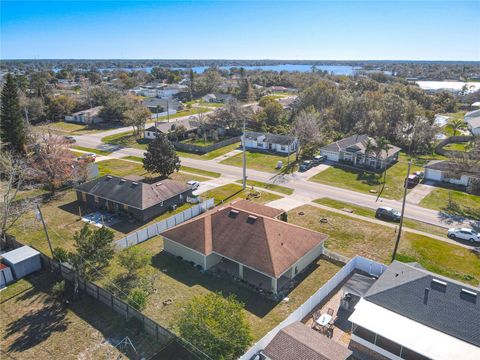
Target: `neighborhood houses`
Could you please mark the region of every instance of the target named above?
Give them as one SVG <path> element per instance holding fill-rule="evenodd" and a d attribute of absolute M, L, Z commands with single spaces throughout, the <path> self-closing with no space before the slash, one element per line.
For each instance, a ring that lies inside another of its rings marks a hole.
<path fill-rule="evenodd" d="M 251 132 L 245 132 L 245 147 L 249 149 L 257 150 L 262 151 L 269 151 L 288 154 L 296 151 L 298 144 L 298 140 L 292 136 L 284 135 L 279 135 L 267 133 Z"/>
<path fill-rule="evenodd" d="M 102 108 L 101 106 L 97 106 L 97 107 L 92 108 L 73 113 L 71 115 L 65 116 L 65 121 L 78 123 L 90 125 L 90 124 L 94 124 L 102 122 L 103 120 L 99 115 Z"/>

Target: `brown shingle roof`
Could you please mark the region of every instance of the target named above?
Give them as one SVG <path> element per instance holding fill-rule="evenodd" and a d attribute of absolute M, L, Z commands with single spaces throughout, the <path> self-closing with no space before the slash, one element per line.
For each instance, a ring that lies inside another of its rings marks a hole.
<path fill-rule="evenodd" d="M 280 215 L 286 211 L 268 206 L 261 205 L 245 199 L 238 199 L 229 203 L 237 209 L 255 213 L 264 216 L 272 218 L 276 218 Z"/>
<path fill-rule="evenodd" d="M 268 357 L 273 360 L 345 360 L 353 353 L 349 349 L 322 335 L 300 322 L 295 322 L 282 329 L 272 340 L 263 352 Z"/>
<path fill-rule="evenodd" d="M 168 230 L 160 235 L 207 255 L 213 252 L 273 277 L 278 278 L 296 262 L 314 248 L 326 240 L 327 236 L 323 234 L 296 226 L 261 214 L 241 209 L 242 204 L 238 207 L 233 203 L 227 206 L 207 212 L 200 216 Z M 257 205 L 263 208 L 268 208 L 263 205 Z M 267 209 L 262 209 L 265 214 Z"/>

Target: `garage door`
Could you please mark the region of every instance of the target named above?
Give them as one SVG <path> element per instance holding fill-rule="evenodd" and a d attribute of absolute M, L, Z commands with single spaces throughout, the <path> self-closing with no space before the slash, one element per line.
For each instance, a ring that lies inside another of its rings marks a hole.
<path fill-rule="evenodd" d="M 339 162 L 339 153 L 335 152 L 323 151 L 321 151 L 321 155 L 326 156 L 328 160 L 333 161 Z"/>

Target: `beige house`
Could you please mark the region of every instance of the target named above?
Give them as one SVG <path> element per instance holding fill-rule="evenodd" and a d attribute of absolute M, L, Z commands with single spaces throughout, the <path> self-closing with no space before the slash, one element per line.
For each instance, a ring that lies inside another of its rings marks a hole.
<path fill-rule="evenodd" d="M 205 271 L 215 266 L 245 281 L 269 292 L 276 293 L 283 286 L 300 273 L 318 257 L 323 253 L 323 245 L 327 235 L 299 227 L 277 219 L 284 211 L 244 200 L 237 200 L 223 207 L 214 209 L 200 216 L 168 230 L 161 234 L 164 238 L 164 250 L 187 261 L 193 262 Z"/>

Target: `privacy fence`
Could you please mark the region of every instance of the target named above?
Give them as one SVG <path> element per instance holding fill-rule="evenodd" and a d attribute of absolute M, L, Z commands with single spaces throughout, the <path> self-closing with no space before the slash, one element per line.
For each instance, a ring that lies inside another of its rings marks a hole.
<path fill-rule="evenodd" d="M 386 266 L 380 263 L 358 256 L 356 256 L 343 266 L 336 274 L 305 302 L 284 320 L 250 348 L 246 353 L 239 358 L 239 360 L 250 360 L 260 351 L 264 349 L 271 341 L 281 329 L 297 321 L 300 321 L 313 311 L 314 308 L 319 304 L 338 286 L 355 270 L 363 271 L 377 277 L 381 275 L 385 270 Z"/>
<path fill-rule="evenodd" d="M 120 250 L 136 245 L 160 234 L 170 228 L 180 224 L 214 207 L 214 199 L 210 198 L 183 211 L 168 218 L 151 225 L 127 236 L 115 242 L 115 246 Z"/>
<path fill-rule="evenodd" d="M 205 146 L 201 146 L 190 144 L 179 142 L 173 142 L 175 149 L 180 151 L 193 153 L 200 154 L 205 154 L 220 148 L 240 141 L 242 136 L 236 136 L 231 138 L 221 141 L 211 145 Z"/>

